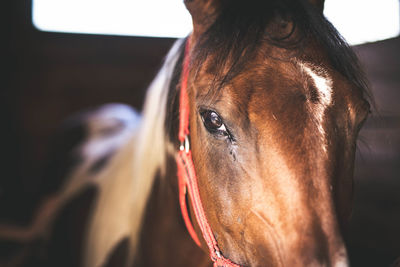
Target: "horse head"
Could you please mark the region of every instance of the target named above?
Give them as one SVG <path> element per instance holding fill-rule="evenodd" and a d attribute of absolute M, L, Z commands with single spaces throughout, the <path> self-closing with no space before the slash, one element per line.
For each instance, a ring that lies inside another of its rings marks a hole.
<path fill-rule="evenodd" d="M 369 105 L 365 98 L 364 83 L 360 77 L 355 57 L 330 24 L 322 15 L 323 1 L 248 1 L 188 0 L 184 1 L 193 19 L 193 30 L 190 48 L 191 54 L 190 71 L 188 75 L 188 94 L 190 106 L 190 137 L 193 160 L 198 179 L 199 190 L 206 216 L 223 255 L 238 264 L 246 266 L 347 266 L 347 253 L 342 236 L 342 232 L 351 214 L 353 187 L 353 171 L 357 134 L 369 111 Z M 201 236 L 199 226 L 195 223 L 196 235 Z"/>

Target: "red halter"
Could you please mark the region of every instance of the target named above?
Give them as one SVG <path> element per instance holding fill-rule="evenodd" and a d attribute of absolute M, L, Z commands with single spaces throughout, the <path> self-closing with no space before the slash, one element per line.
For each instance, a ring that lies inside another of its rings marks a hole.
<path fill-rule="evenodd" d="M 201 247 L 200 241 L 194 229 L 189 217 L 188 208 L 186 204 L 186 195 L 188 190 L 191 199 L 195 217 L 202 233 L 202 235 L 209 249 L 211 259 L 214 263 L 214 267 L 241 267 L 238 265 L 225 258 L 222 254 L 209 224 L 205 215 L 199 192 L 197 179 L 191 154 L 189 138 L 189 109 L 190 111 L 187 89 L 187 85 L 189 73 L 190 53 L 190 37 L 187 38 L 183 64 L 183 69 L 181 77 L 180 105 L 179 109 L 180 113 L 179 134 L 180 148 L 176 159 L 178 171 L 179 199 L 182 215 L 188 231 L 192 238 L 199 247 Z"/>

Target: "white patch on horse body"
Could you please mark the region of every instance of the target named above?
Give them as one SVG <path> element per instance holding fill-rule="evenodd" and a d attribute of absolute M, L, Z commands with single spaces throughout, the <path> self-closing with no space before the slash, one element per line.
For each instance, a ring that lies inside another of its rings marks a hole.
<path fill-rule="evenodd" d="M 109 104 L 102 106 L 94 112 L 89 114 L 87 119 L 88 133 L 84 146 L 81 149 L 81 153 L 84 159 L 92 162 L 100 157 L 115 149 L 124 143 L 132 136 L 132 131 L 137 127 L 140 122 L 140 117 L 131 107 L 121 104 Z"/>
<path fill-rule="evenodd" d="M 309 100 L 309 105 L 316 121 L 318 130 L 323 140 L 323 145 L 322 149 L 326 152 L 326 134 L 323 125 L 325 113 L 326 109 L 332 104 L 332 86 L 333 82 L 327 71 L 321 68 L 316 66 L 309 63 L 300 62 L 299 64 L 301 68 L 307 76 L 309 76 L 314 84 L 318 94 L 318 103 L 311 103 Z"/>
<path fill-rule="evenodd" d="M 166 108 L 168 92 L 174 69 L 180 55 L 179 51 L 185 39 L 178 39 L 170 50 L 161 69 L 147 90 L 143 112 L 143 121 L 137 136 L 135 154 L 135 162 L 133 162 L 134 179 L 133 198 L 131 204 L 132 208 L 130 245 L 133 253 L 135 253 L 140 229 L 146 206 L 157 171 L 161 171 L 161 176 L 165 172 L 166 152 L 170 150 L 168 146 L 167 137 L 165 130 Z M 130 254 L 128 261 L 132 262 L 134 255 Z"/>
<path fill-rule="evenodd" d="M 30 225 L 21 227 L 16 227 L 4 225 L 0 225 L 0 239 L 14 240 L 23 243 L 29 243 L 33 240 L 40 240 L 49 238 L 52 233 L 53 225 L 63 208 L 76 196 L 81 194 L 88 187 L 96 187 L 96 199 L 90 212 L 83 236 L 82 260 L 81 265 L 88 267 L 101 266 L 117 243 L 131 233 L 132 210 L 129 204 L 132 198 L 133 178 L 132 165 L 137 129 L 140 123 L 140 117 L 132 108 L 121 104 L 109 104 L 94 110 L 80 114 L 76 121 L 78 126 L 85 126 L 87 133 L 86 139 L 71 151 L 73 156 L 79 156 L 80 162 L 68 173 L 60 190 L 46 198 L 38 208 L 35 216 Z M 110 151 L 115 151 L 100 170 L 95 172 L 90 171 L 99 160 L 110 155 Z"/>
<path fill-rule="evenodd" d="M 96 156 L 112 149 L 116 144 L 122 146 L 113 157 L 108 166 L 95 175 L 99 185 L 101 194 L 92 215 L 92 220 L 86 237 L 83 265 L 87 267 L 102 266 L 113 248 L 122 238 L 129 237 L 130 248 L 127 267 L 132 265 L 146 206 L 157 171 L 164 172 L 167 146 L 165 128 L 166 107 L 169 84 L 179 55 L 178 51 L 183 41 L 179 40 L 175 44 L 168 55 L 162 68 L 148 89 L 145 101 L 142 118 L 133 136 L 130 129 L 115 136 L 111 134 L 107 136 L 107 128 L 103 131 L 96 122 L 97 117 L 93 117 L 93 122 L 89 125 L 91 138 L 83 151 L 86 156 L 91 157 Z M 118 122 L 112 120 L 105 114 L 96 114 L 104 126 L 104 121 L 108 121 L 109 129 L 118 128 Z M 121 110 L 118 117 L 130 116 Z M 128 136 L 132 137 L 126 140 Z"/>

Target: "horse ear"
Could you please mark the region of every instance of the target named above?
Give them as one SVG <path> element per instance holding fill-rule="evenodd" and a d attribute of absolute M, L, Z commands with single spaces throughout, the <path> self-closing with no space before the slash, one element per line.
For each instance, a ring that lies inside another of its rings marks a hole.
<path fill-rule="evenodd" d="M 191 15 L 193 24 L 193 36 L 199 36 L 209 28 L 216 18 L 218 8 L 221 0 L 184 0 L 186 7 Z"/>
<path fill-rule="evenodd" d="M 324 4 L 325 0 L 309 0 L 309 1 L 312 5 L 316 6 L 317 9 L 322 13 L 324 9 Z"/>

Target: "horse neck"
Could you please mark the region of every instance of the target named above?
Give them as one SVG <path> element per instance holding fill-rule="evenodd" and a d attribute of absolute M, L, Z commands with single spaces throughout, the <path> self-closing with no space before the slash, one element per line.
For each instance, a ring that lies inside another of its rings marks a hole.
<path fill-rule="evenodd" d="M 145 215 L 139 241 L 139 245 L 134 266 L 170 266 L 211 266 L 210 261 L 207 254 L 197 247 L 197 246 L 191 238 L 187 231 L 181 216 L 179 208 L 177 179 L 176 174 L 176 165 L 173 158 L 169 157 L 167 160 L 167 169 L 165 176 L 161 177 L 159 173 L 155 179 L 151 194 L 146 208 Z"/>
<path fill-rule="evenodd" d="M 162 68 L 148 90 L 144 114 L 144 121 L 149 123 L 143 126 L 142 139 L 143 149 L 139 150 L 139 158 L 144 160 L 158 158 L 158 163 L 151 168 L 158 165 L 159 171 L 146 172 L 152 176 L 145 179 L 152 184 L 147 203 L 144 209 L 144 213 L 135 254 L 135 266 L 210 266 L 211 264 L 206 253 L 199 249 L 190 236 L 187 231 L 180 212 L 177 174 L 173 141 L 165 138 L 165 132 L 160 130 L 165 126 L 170 136 L 178 135 L 169 131 L 176 128 L 174 117 L 167 117 L 177 113 L 171 107 L 177 108 L 177 95 L 175 89 L 180 76 L 180 70 L 184 40 L 178 40 L 171 49 L 167 56 Z M 165 151 L 161 152 L 153 149 L 156 147 L 164 147 Z M 165 140 L 155 146 L 154 140 Z M 138 162 L 137 169 L 143 168 L 142 162 Z M 137 177 L 143 179 L 143 175 L 139 172 Z M 168 127 L 165 121 L 172 122 Z M 147 153 L 144 157 L 142 152 Z M 148 153 L 154 151 L 156 154 Z"/>

